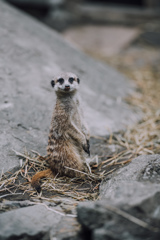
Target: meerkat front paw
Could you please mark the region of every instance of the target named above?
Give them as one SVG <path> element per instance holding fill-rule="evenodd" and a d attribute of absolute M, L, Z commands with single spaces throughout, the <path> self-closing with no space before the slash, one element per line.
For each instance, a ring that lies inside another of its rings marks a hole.
<path fill-rule="evenodd" d="M 89 140 L 87 139 L 85 144 L 83 145 L 83 149 L 90 157 L 90 147 Z"/>

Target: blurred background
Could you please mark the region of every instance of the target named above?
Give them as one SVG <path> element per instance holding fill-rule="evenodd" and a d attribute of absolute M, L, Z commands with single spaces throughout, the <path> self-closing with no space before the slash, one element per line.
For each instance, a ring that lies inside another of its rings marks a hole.
<path fill-rule="evenodd" d="M 156 48 L 160 48 L 160 0 L 3 0 L 26 12 L 60 33 L 73 44 L 94 57 L 99 58 L 105 61 L 111 60 L 107 58 L 118 54 L 123 50 L 132 45 L 140 47 Z M 143 62 L 139 60 L 138 62 Z"/>
<path fill-rule="evenodd" d="M 91 23 L 98 24 L 121 24 L 133 26 L 136 24 L 141 24 L 151 20 L 156 19 L 160 17 L 160 0 L 3 0 L 12 4 L 28 13 L 42 21 L 57 30 L 62 31 L 66 28 L 83 24 L 87 24 Z"/>
<path fill-rule="evenodd" d="M 60 33 L 68 41 L 75 47 L 81 50 L 95 58 L 105 62 L 123 73 L 136 82 L 137 88 L 137 93 L 129 100 L 131 104 L 139 105 L 148 116 L 153 115 L 159 111 L 160 89 L 160 0 L 3 0 L 24 11 Z"/>

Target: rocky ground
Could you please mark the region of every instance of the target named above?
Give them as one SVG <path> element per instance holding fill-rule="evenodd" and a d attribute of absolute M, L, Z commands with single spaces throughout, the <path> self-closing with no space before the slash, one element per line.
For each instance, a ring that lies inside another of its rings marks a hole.
<path fill-rule="evenodd" d="M 136 82 L 132 83 L 107 65 L 100 63 L 89 58 L 85 55 L 67 45 L 61 37 L 9 7 L 1 3 L 1 26 L 0 30 L 1 38 L 1 58 L 7 61 L 1 61 L 1 96 L 2 100 L 1 109 L 1 138 L 2 156 L 0 187 L 0 239 L 90 239 L 94 240 L 105 239 L 160 239 L 160 189 L 159 185 L 160 167 L 160 114 L 159 110 L 160 72 L 159 65 L 160 57 L 160 50 L 158 45 L 153 44 L 153 38 L 146 39 L 145 33 L 159 28 L 157 23 L 149 23 L 137 29 L 133 39 L 118 48 L 109 55 L 104 56 L 90 51 L 93 56 L 106 62 L 121 71 Z M 42 184 L 42 195 L 38 195 L 30 186 L 31 176 L 37 171 L 46 167 L 42 157 L 38 156 L 45 152 L 49 122 L 48 115 L 51 115 L 52 108 L 48 107 L 53 101 L 46 79 L 50 77 L 53 71 L 66 70 L 68 68 L 80 74 L 85 81 L 81 93 L 85 96 L 84 101 L 87 106 L 87 118 L 91 126 L 91 150 L 93 161 L 92 171 L 94 175 L 86 180 L 61 178 L 44 180 Z M 11 31 L 12 24 L 19 27 Z M 8 21 L 3 21 L 4 17 Z"/>

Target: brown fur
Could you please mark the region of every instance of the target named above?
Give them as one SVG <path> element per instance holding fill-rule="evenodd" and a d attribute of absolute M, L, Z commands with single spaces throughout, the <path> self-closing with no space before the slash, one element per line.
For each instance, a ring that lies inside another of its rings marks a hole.
<path fill-rule="evenodd" d="M 81 171 L 85 171 L 86 151 L 89 155 L 89 134 L 85 122 L 83 118 L 83 114 L 77 93 L 77 84 L 76 82 L 71 86 L 74 90 L 65 92 L 58 90 L 56 91 L 57 97 L 57 101 L 53 113 L 48 141 L 47 154 L 46 162 L 48 163 L 50 168 L 46 173 L 48 175 L 45 175 L 45 171 L 36 174 L 32 179 L 32 186 L 36 188 L 36 189 L 40 189 L 39 181 L 41 177 L 48 176 L 52 171 L 53 175 L 57 174 L 60 176 L 65 175 L 71 177 L 81 177 L 85 175 L 67 168 L 75 169 Z M 64 84 L 69 84 L 68 81 L 69 76 L 74 76 L 75 81 L 76 81 L 77 77 L 72 74 L 68 74 L 62 77 L 66 80 Z M 58 84 L 55 79 L 55 84 Z M 63 88 L 63 86 L 60 87 Z"/>
<path fill-rule="evenodd" d="M 33 176 L 31 184 L 32 184 L 32 188 L 33 186 L 37 191 L 38 192 L 42 191 L 41 190 L 40 183 L 40 181 L 42 178 L 53 177 L 53 171 L 52 173 L 51 169 L 48 169 L 37 173 Z"/>

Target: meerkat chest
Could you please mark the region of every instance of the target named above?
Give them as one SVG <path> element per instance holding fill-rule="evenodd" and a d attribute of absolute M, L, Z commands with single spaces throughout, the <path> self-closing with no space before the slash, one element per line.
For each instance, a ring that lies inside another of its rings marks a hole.
<path fill-rule="evenodd" d="M 75 125 L 80 126 L 82 121 L 81 111 L 79 101 L 76 99 L 72 104 L 72 109 L 70 117 L 71 121 L 74 122 Z"/>

